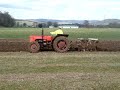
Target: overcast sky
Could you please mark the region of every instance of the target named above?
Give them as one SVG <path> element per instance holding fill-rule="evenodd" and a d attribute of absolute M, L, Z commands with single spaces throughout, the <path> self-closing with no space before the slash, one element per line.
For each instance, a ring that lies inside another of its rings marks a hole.
<path fill-rule="evenodd" d="M 40 18 L 53 19 L 67 20 L 71 19 L 80 20 L 101 20 L 105 19 L 112 18 L 120 19 L 120 0 L 0 0 L 0 11 L 4 12 L 5 11 L 9 12 L 14 18 L 19 19 L 36 19 Z"/>

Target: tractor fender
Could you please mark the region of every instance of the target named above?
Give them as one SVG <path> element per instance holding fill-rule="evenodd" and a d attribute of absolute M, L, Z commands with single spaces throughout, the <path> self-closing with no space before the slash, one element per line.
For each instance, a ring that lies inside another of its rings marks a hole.
<path fill-rule="evenodd" d="M 52 41 L 52 45 L 54 41 L 56 38 L 63 36 L 66 37 L 70 36 L 67 34 L 56 34 L 58 35 L 54 37 Z"/>

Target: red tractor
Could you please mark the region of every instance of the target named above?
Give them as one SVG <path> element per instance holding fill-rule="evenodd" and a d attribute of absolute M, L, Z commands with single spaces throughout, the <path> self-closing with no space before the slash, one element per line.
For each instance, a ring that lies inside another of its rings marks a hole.
<path fill-rule="evenodd" d="M 68 34 L 59 34 L 56 36 L 55 37 L 51 36 L 44 36 L 44 33 L 42 28 L 42 35 L 40 36 L 33 36 L 35 35 L 30 36 L 30 42 L 29 47 L 28 47 L 30 52 L 32 53 L 36 53 L 40 51 L 40 50 L 51 49 L 52 49 L 58 52 L 62 52 L 61 53 L 65 52 L 69 50 L 69 45 L 70 47 L 69 41 L 67 37 L 68 37 Z"/>

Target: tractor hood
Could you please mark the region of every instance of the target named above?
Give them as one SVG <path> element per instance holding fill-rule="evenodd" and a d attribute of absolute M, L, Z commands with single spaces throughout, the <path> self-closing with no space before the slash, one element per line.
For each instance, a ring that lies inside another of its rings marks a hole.
<path fill-rule="evenodd" d="M 43 40 L 41 39 L 48 41 L 50 41 L 54 38 L 51 36 L 37 36 L 34 35 L 30 36 L 30 42 L 33 42 L 37 40 Z"/>

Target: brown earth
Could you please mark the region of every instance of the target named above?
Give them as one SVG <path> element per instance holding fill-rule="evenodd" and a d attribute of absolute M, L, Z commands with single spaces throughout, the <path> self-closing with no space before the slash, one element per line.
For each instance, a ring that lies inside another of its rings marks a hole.
<path fill-rule="evenodd" d="M 23 39 L 0 39 L 0 51 L 6 52 L 10 52 L 23 51 L 28 51 L 28 47 L 27 49 L 28 45 L 28 41 Z"/>
<path fill-rule="evenodd" d="M 97 43 L 97 50 L 102 51 L 120 51 L 120 41 L 99 41 L 99 43 Z"/>
<path fill-rule="evenodd" d="M 101 51 L 120 51 L 120 41 L 100 41 L 96 43 L 93 42 L 93 43 L 87 45 L 86 42 L 86 41 L 82 43 L 79 45 L 79 42 L 75 41 L 72 41 L 71 44 L 71 50 L 75 50 L 79 48 L 79 51 L 85 50 L 86 51 L 96 51 L 94 50 Z M 28 51 L 28 46 L 29 42 L 28 40 L 20 39 L 0 39 L 0 51 L 3 52 L 15 52 L 24 51 Z"/>

